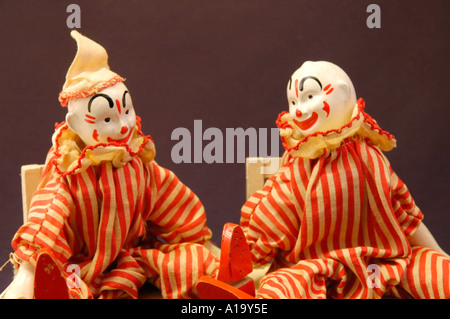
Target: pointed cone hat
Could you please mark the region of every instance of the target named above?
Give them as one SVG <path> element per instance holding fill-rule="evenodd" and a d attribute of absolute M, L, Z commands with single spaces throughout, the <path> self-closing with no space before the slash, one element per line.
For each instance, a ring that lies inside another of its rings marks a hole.
<path fill-rule="evenodd" d="M 110 70 L 108 63 L 108 55 L 104 47 L 90 39 L 84 36 L 74 29 L 70 35 L 76 40 L 77 46 L 77 53 L 66 75 L 66 79 L 62 91 L 59 96 L 59 100 L 62 106 L 67 106 L 69 100 L 73 98 L 85 98 L 91 96 L 108 87 L 125 80 L 114 72 Z"/>

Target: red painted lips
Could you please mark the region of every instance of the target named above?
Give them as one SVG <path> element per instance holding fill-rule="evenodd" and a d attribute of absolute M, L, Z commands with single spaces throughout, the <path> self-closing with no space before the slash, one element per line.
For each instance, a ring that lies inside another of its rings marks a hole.
<path fill-rule="evenodd" d="M 121 144 L 123 143 L 127 143 L 133 131 L 134 130 L 130 130 L 129 134 L 123 139 L 118 139 L 120 140 L 113 139 L 110 137 L 107 138 L 107 139 L 109 143 L 114 143 L 112 142 Z"/>
<path fill-rule="evenodd" d="M 315 112 L 313 112 L 311 116 L 307 119 L 303 121 L 299 121 L 295 119 L 293 119 L 294 123 L 298 125 L 301 130 L 307 130 L 310 128 L 317 122 L 318 118 L 318 114 Z"/>

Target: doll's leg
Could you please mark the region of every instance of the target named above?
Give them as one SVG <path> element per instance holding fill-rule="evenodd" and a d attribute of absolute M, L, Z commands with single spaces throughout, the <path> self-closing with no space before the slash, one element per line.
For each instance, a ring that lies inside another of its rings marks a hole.
<path fill-rule="evenodd" d="M 330 285 L 330 280 L 334 281 L 332 287 L 338 287 L 343 288 L 346 280 L 346 273 L 343 265 L 332 259 L 316 259 L 312 260 L 303 260 L 294 266 L 287 268 L 280 268 L 270 272 L 262 278 L 256 298 L 273 299 L 323 299 L 327 298 L 327 285 Z"/>
<path fill-rule="evenodd" d="M 195 287 L 195 285 L 201 276 L 216 276 L 218 262 L 214 255 L 202 245 L 196 244 L 185 244 L 166 255 L 163 263 L 162 282 L 161 286 L 166 292 L 166 296 L 169 298 L 197 298 L 198 296 Z M 177 273 L 177 277 L 173 275 Z"/>
<path fill-rule="evenodd" d="M 420 299 L 450 299 L 450 260 L 449 258 L 434 250 L 429 248 L 418 246 L 412 247 L 412 255 L 410 263 L 407 267 L 399 286 L 410 294 L 415 298 Z"/>
<path fill-rule="evenodd" d="M 258 298 L 269 299 L 302 299 L 309 298 L 322 299 L 326 298 L 326 284 L 324 279 L 320 277 L 318 278 L 302 267 L 298 267 L 296 268 L 283 268 L 272 272 L 266 275 L 262 280 L 257 295 Z"/>
<path fill-rule="evenodd" d="M 163 299 L 174 299 L 197 298 L 197 294 L 195 285 L 201 276 L 209 276 L 216 277 L 218 269 L 218 261 L 212 252 L 207 249 L 204 245 L 191 243 L 184 243 L 182 244 L 164 244 L 155 249 L 141 249 L 135 250 L 134 256 L 140 265 L 145 271 L 146 276 L 161 292 Z"/>
<path fill-rule="evenodd" d="M 138 298 L 138 290 L 142 287 L 146 280 L 145 271 L 131 254 L 126 250 L 122 250 L 116 260 L 114 269 L 113 269 L 102 277 L 102 281 L 99 288 L 95 290 L 99 299 L 121 299 Z"/>

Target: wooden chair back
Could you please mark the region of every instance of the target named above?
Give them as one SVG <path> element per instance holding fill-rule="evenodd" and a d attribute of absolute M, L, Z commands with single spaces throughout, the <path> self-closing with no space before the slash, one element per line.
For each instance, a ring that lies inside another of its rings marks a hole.
<path fill-rule="evenodd" d="M 272 176 L 278 169 L 281 165 L 282 157 L 246 157 L 246 197 L 247 199 L 253 194 L 257 191 L 262 189 L 266 180 Z"/>
<path fill-rule="evenodd" d="M 39 184 L 43 169 L 45 165 L 39 164 L 30 164 L 28 165 L 23 165 L 21 168 L 21 176 L 22 198 L 23 214 L 23 218 L 24 224 L 27 220 L 32 196 L 37 189 Z"/>

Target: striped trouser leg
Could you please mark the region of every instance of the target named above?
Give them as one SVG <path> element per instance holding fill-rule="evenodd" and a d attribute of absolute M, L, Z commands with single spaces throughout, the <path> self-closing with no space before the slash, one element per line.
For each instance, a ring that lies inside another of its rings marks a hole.
<path fill-rule="evenodd" d="M 325 299 L 327 296 L 327 283 L 328 279 L 333 279 L 339 281 L 346 280 L 341 276 L 344 270 L 342 264 L 330 259 L 316 259 L 314 260 L 304 260 L 292 267 L 288 268 L 281 268 L 271 272 L 262 278 L 260 283 L 260 287 L 257 293 L 257 298 L 272 299 Z"/>
<path fill-rule="evenodd" d="M 450 299 L 450 258 L 432 249 L 419 246 L 413 247 L 411 260 L 399 285 L 399 287 L 403 289 L 410 294 L 413 298 L 422 299 Z"/>
<path fill-rule="evenodd" d="M 140 254 L 136 258 L 145 271 L 147 276 L 152 283 L 159 288 L 164 299 L 176 299 L 195 298 L 197 297 L 195 285 L 200 277 L 205 275 L 214 277 L 218 270 L 218 261 L 210 251 L 202 245 L 191 243 L 185 243 L 183 244 L 171 244 L 163 245 L 157 249 L 141 249 L 135 252 Z"/>
<path fill-rule="evenodd" d="M 114 269 L 113 269 L 102 277 L 100 286 L 97 290 L 99 295 L 98 298 L 103 299 L 119 299 L 138 298 L 138 292 L 146 280 L 144 269 L 139 264 L 134 257 L 124 250 L 118 256 Z"/>

